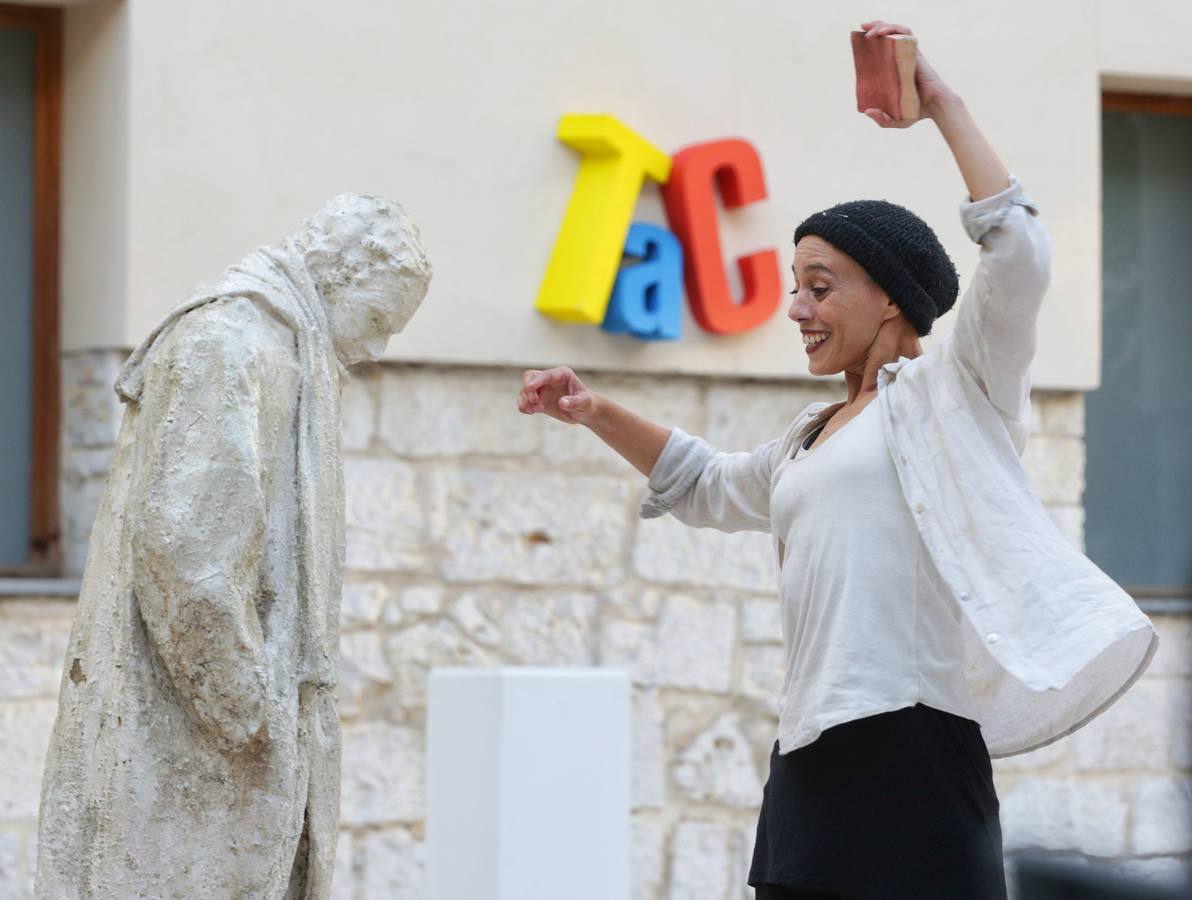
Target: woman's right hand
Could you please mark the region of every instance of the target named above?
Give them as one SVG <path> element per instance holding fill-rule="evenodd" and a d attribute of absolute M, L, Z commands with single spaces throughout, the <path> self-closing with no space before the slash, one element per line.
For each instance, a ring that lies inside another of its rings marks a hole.
<path fill-rule="evenodd" d="M 570 367 L 561 366 L 546 370 L 528 370 L 523 374 L 522 387 L 518 399 L 518 410 L 524 414 L 542 413 L 568 424 L 588 424 L 596 414 L 598 395 L 590 392 Z"/>

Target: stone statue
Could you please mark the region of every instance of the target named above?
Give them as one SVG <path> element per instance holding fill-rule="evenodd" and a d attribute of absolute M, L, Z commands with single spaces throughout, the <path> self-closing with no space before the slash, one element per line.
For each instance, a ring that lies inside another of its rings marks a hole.
<path fill-rule="evenodd" d="M 340 439 L 340 390 L 348 365 L 378 358 L 391 334 L 402 330 L 422 302 L 432 273 L 415 226 L 398 205 L 371 196 L 337 196 L 281 245 L 257 250 L 178 306 L 132 355 L 115 385 L 126 409 L 112 468 L 92 535 L 75 624 L 70 638 L 42 791 L 35 896 L 41 900 L 153 898 L 267 898 L 313 900 L 329 896 L 338 830 L 340 739 L 335 698 L 345 517 Z"/>

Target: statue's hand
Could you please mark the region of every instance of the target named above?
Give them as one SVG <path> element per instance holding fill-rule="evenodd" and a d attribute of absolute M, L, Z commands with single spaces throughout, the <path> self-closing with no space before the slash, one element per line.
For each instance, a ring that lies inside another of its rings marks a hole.
<path fill-rule="evenodd" d="M 567 424 L 587 424 L 596 414 L 599 396 L 590 391 L 569 367 L 561 366 L 546 370 L 528 370 L 523 375 L 522 388 L 518 397 L 518 410 L 524 414 L 543 413 Z"/>

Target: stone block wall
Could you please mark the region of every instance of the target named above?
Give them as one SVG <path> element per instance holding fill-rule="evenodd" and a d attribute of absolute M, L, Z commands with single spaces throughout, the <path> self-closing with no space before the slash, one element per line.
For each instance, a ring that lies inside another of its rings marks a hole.
<path fill-rule="evenodd" d="M 519 370 L 380 365 L 358 370 L 343 397 L 348 518 L 348 572 L 343 600 L 341 707 L 344 732 L 342 824 L 335 895 L 342 900 L 421 898 L 425 853 L 424 806 L 426 675 L 433 665 L 602 665 L 628 669 L 635 683 L 633 767 L 633 900 L 736 900 L 753 896 L 744 886 L 766 767 L 776 730 L 775 701 L 783 667 L 771 545 L 765 535 L 687 529 L 671 519 L 639 520 L 644 480 L 585 430 L 515 411 Z M 1148 674 L 1116 707 L 1088 728 L 1039 752 L 995 763 L 1007 850 L 1035 847 L 1166 882 L 1185 877 L 1192 854 L 1192 618 L 1156 615 L 1163 645 Z M 27 898 L 35 846 L 38 784 L 73 606 L 69 599 L 0 601 L 0 900 Z M 659 376 L 599 376 L 590 385 L 654 420 L 703 435 L 725 449 L 747 449 L 778 434 L 806 402 L 842 396 L 838 383 L 774 383 Z M 63 488 L 70 564 L 81 569 L 84 539 L 103 480 L 120 411 L 110 390 L 121 355 L 95 353 L 69 357 L 64 366 Z M 1083 406 L 1080 394 L 1035 393 L 1036 422 L 1026 461 L 1036 486 L 1060 527 L 1076 545 L 1082 544 Z"/>

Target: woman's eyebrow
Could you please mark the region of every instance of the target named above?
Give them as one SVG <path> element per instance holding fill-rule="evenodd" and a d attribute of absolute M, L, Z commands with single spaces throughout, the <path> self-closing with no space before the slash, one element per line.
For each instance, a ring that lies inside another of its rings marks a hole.
<path fill-rule="evenodd" d="M 804 267 L 804 272 L 821 271 L 830 275 L 834 276 L 837 274 L 829 267 L 822 263 L 810 263 Z M 798 269 L 792 264 L 792 271 L 798 278 Z"/>

